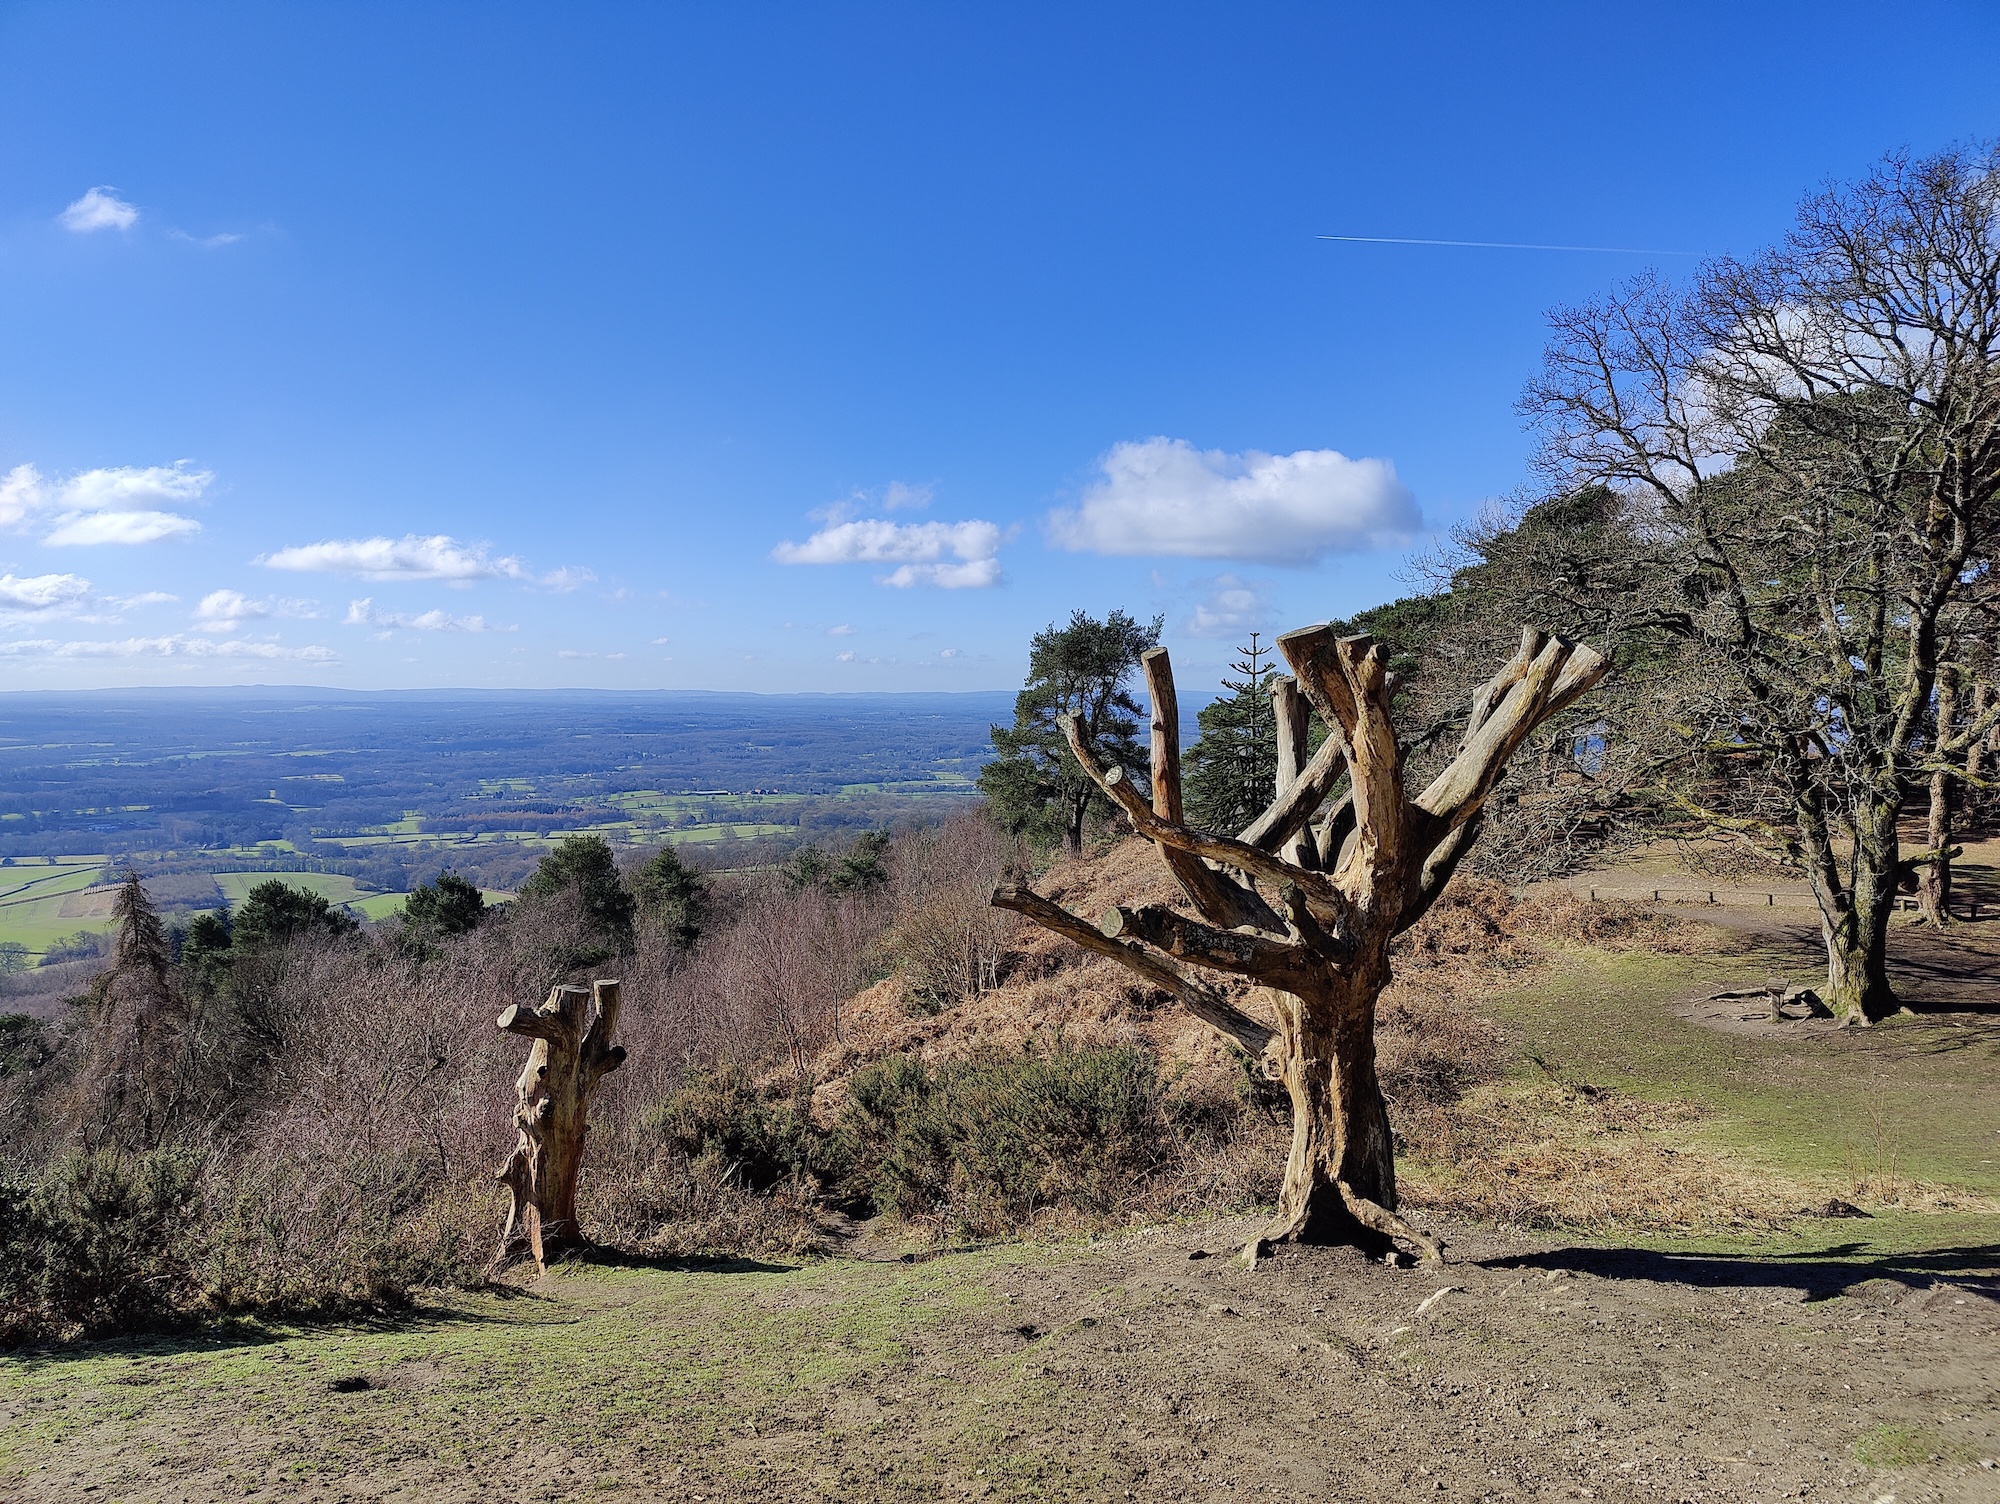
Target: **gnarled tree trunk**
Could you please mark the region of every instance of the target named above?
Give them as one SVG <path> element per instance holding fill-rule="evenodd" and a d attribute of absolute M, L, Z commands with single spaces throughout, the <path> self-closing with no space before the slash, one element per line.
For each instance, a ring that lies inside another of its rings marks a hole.
<path fill-rule="evenodd" d="M 625 1048 L 610 1043 L 621 1004 L 619 981 L 599 980 L 590 991 L 575 985 L 556 986 L 540 1009 L 511 1006 L 498 1017 L 497 1028 L 535 1041 L 517 1084 L 518 1145 L 496 1176 L 511 1192 L 510 1208 L 497 1259 L 502 1262 L 526 1255 L 545 1267 L 549 1256 L 583 1244 L 575 1207 L 581 1160 L 587 1134 L 589 1101 L 602 1077 L 624 1063 Z"/>
<path fill-rule="evenodd" d="M 1953 836 L 1955 780 L 1945 764 L 1942 748 L 1955 734 L 1957 718 L 1959 675 L 1956 665 L 1948 661 L 1939 665 L 1934 709 L 1937 749 L 1929 784 L 1926 860 L 1919 873 L 1920 908 L 1930 924 L 1942 926 L 1951 922 L 1950 906 L 1952 881 L 1951 844 Z"/>
<path fill-rule="evenodd" d="M 1063 723 L 1078 761 L 1162 854 L 1200 919 L 1163 906 L 1111 910 L 1097 926 L 1028 890 L 1002 887 L 992 900 L 1127 966 L 1254 1055 L 1268 1057 L 1294 1102 L 1294 1135 L 1277 1217 L 1245 1253 L 1253 1261 L 1268 1241 L 1349 1242 L 1380 1252 L 1400 1242 L 1438 1259 L 1438 1244 L 1397 1215 L 1393 1143 L 1375 1064 L 1376 999 L 1390 978 L 1389 943 L 1428 909 L 1476 838 L 1484 803 L 1525 738 L 1599 682 L 1610 667 L 1601 655 L 1528 629 L 1517 654 L 1474 698 L 1458 756 L 1414 799 L 1403 788 L 1405 753 L 1390 719 L 1386 654 L 1366 637 L 1337 638 L 1323 626 L 1278 638 L 1296 677 L 1276 690 L 1281 759 L 1275 802 L 1234 840 L 1193 831 L 1183 823 L 1171 669 L 1164 648 L 1142 659 L 1154 702 L 1150 801 L 1115 767 L 1105 771 L 1073 717 Z M 1275 1027 L 1245 1012 L 1191 974 L 1183 963 L 1252 978 L 1271 1001 Z M 1307 759 L 1301 694 L 1331 729 L 1327 742 Z M 1344 767 L 1350 793 L 1313 824 Z"/>

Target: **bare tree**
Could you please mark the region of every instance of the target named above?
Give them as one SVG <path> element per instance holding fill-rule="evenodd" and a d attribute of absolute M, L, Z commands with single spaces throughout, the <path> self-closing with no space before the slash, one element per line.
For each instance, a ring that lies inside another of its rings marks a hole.
<path fill-rule="evenodd" d="M 1426 912 L 1477 838 L 1485 805 L 1517 749 L 1541 726 L 1595 686 L 1610 667 L 1600 653 L 1528 629 L 1511 661 L 1474 695 L 1457 755 L 1414 797 L 1404 788 L 1408 751 L 1392 724 L 1386 653 L 1367 636 L 1339 637 L 1322 625 L 1278 638 L 1302 695 L 1275 695 L 1284 779 L 1269 807 L 1234 839 L 1189 829 L 1182 816 L 1177 715 L 1167 651 L 1150 651 L 1142 661 L 1153 700 L 1150 803 L 1121 767 L 1105 768 L 1075 718 L 1063 724 L 1079 762 L 1161 852 L 1201 919 L 1164 906 L 1112 910 L 1097 926 L 1028 890 L 1000 887 L 992 901 L 1127 966 L 1257 1057 L 1272 1049 L 1293 1103 L 1293 1139 L 1276 1218 L 1245 1253 L 1252 1262 L 1270 1241 L 1353 1242 L 1379 1251 L 1399 1241 L 1439 1259 L 1439 1245 L 1398 1216 L 1392 1139 L 1375 1065 L 1376 1000 L 1390 978 L 1389 942 Z M 1185 969 L 1188 964 L 1248 978 L 1263 989 L 1277 1027 L 1255 1018 Z M 1299 757 L 1307 703 L 1333 732 L 1310 760 Z M 1314 824 L 1344 770 L 1349 790 Z"/>
<path fill-rule="evenodd" d="M 1688 721 L 1698 757 L 1752 760 L 1783 801 L 1776 819 L 1747 818 L 1681 790 L 1684 810 L 1791 853 L 1813 883 L 1828 959 L 1827 1003 L 1851 1022 L 1878 1019 L 1897 1005 L 1886 969 L 1887 925 L 1908 863 L 1897 846 L 1905 785 L 1920 761 L 1963 752 L 2000 717 L 2000 705 L 1928 742 L 1948 611 L 1984 569 L 2000 490 L 2000 148 L 1958 149 L 1916 160 L 1894 155 L 1860 183 L 1808 197 L 1786 242 L 1750 261 L 1717 260 L 1683 294 L 1645 277 L 1597 304 L 1557 312 L 1543 371 L 1523 401 L 1546 438 L 1545 460 L 1564 484 L 1608 486 L 1627 501 L 1651 553 L 1653 586 L 1634 614 L 1681 645 L 1683 670 L 1715 691 L 1715 715 Z"/>

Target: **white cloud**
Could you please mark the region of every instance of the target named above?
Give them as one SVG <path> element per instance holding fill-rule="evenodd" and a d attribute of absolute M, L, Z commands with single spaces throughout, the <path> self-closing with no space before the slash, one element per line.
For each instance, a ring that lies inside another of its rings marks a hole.
<path fill-rule="evenodd" d="M 905 564 L 886 576 L 879 577 L 879 583 L 896 588 L 905 588 L 925 584 L 947 589 L 968 588 L 988 588 L 1000 582 L 1000 569 L 997 557 L 970 561 L 960 564 Z"/>
<path fill-rule="evenodd" d="M 228 589 L 219 589 L 202 598 L 193 614 L 201 631 L 231 633 L 244 622 L 270 616 L 270 607 L 264 602 L 250 600 L 239 592 Z"/>
<path fill-rule="evenodd" d="M 245 622 L 276 616 L 299 618 L 317 618 L 322 614 L 316 602 L 275 598 L 253 600 L 232 589 L 218 589 L 205 596 L 198 604 L 193 614 L 200 631 L 216 633 L 231 633 Z"/>
<path fill-rule="evenodd" d="M 882 504 L 886 510 L 911 509 L 922 509 L 928 507 L 933 497 L 933 488 L 928 485 L 912 485 L 896 481 L 890 483 L 884 492 Z"/>
<path fill-rule="evenodd" d="M 323 646 L 289 648 L 267 641 L 256 642 L 237 639 L 220 641 L 171 635 L 103 641 L 79 641 L 29 640 L 0 644 L 0 658 L 61 660 L 139 658 L 242 658 L 320 662 L 334 661 L 338 655 Z"/>
<path fill-rule="evenodd" d="M 194 236 L 178 229 L 170 229 L 166 232 L 170 238 L 208 248 L 217 248 L 238 242 L 244 238 L 241 234 L 223 232 L 204 237 Z"/>
<path fill-rule="evenodd" d="M 484 544 L 461 544 L 447 535 L 422 536 L 409 534 L 400 539 L 377 536 L 362 539 L 332 540 L 284 548 L 253 561 L 268 567 L 290 571 L 347 574 L 378 580 L 439 580 L 456 583 L 495 578 L 522 579 L 528 573 L 521 560 L 512 556 L 493 558 Z"/>
<path fill-rule="evenodd" d="M 102 544 L 141 544 L 199 531 L 201 523 L 169 508 L 198 502 L 214 478 L 211 472 L 193 469 L 185 459 L 170 466 L 97 468 L 54 482 L 46 481 L 33 464 L 17 465 L 0 479 L 0 527 L 23 529 L 52 516 L 54 525 L 43 540 L 55 546 L 86 546 Z"/>
<path fill-rule="evenodd" d="M 828 629 L 825 635 L 838 637 L 854 635 L 856 629 L 850 624 L 839 624 Z"/>
<path fill-rule="evenodd" d="M 1209 638 L 1230 638 L 1253 629 L 1262 630 L 1268 622 L 1270 605 L 1268 594 L 1261 585 L 1243 580 L 1232 574 L 1224 574 L 1206 582 L 1209 594 L 1197 604 L 1184 628 L 1186 635 Z"/>
<path fill-rule="evenodd" d="M 126 596 L 105 597 L 107 603 L 120 610 L 163 604 L 177 603 L 180 598 L 175 594 L 159 591 L 149 591 Z"/>
<path fill-rule="evenodd" d="M 1414 496 L 1398 480 L 1389 460 L 1353 460 L 1333 450 L 1303 450 L 1287 455 L 1197 450 L 1185 440 L 1158 438 L 1115 445 L 1101 462 L 1103 478 L 1085 492 L 1078 508 L 1055 510 L 1048 519 L 1049 538 L 1059 548 L 1110 555 L 1232 558 L 1284 565 L 1310 565 L 1328 554 L 1405 543 L 1422 526 Z"/>
<path fill-rule="evenodd" d="M 561 593 L 570 593 L 596 582 L 597 577 L 592 569 L 585 567 L 563 566 L 540 577 L 538 583 L 544 588 Z M 622 589 L 616 593 L 621 599 L 625 593 Z"/>
<path fill-rule="evenodd" d="M 200 523 L 183 515 L 156 511 L 111 511 L 79 514 L 63 521 L 42 540 L 50 546 L 92 546 L 106 544 L 140 545 L 176 536 L 200 531 Z"/>
<path fill-rule="evenodd" d="M 438 608 L 416 614 L 381 612 L 374 609 L 371 598 L 352 600 L 343 624 L 353 626 L 372 626 L 384 629 L 403 629 L 425 631 L 480 633 L 497 630 L 512 631 L 512 627 L 492 628 L 481 615 L 453 616 Z"/>
<path fill-rule="evenodd" d="M 853 650 L 847 650 L 835 655 L 835 662 L 847 663 L 855 661 L 856 655 Z"/>
<path fill-rule="evenodd" d="M 564 649 L 557 652 L 558 659 L 574 660 L 595 659 L 600 655 L 596 652 L 589 650 L 578 650 Z"/>
<path fill-rule="evenodd" d="M 106 185 L 90 189 L 60 213 L 59 222 L 67 229 L 76 233 L 88 233 L 106 229 L 128 230 L 136 221 L 140 213 L 134 206 L 118 198 L 115 191 Z"/>
<path fill-rule="evenodd" d="M 1001 530 L 991 522 L 976 520 L 957 523 L 934 522 L 901 524 L 879 519 L 832 521 L 801 545 L 786 541 L 773 550 L 772 557 L 780 563 L 821 565 L 861 562 L 896 562 L 901 566 L 878 581 L 901 589 L 923 583 L 945 588 L 982 588 L 997 584 L 1001 576 L 997 554 L 1001 541 Z M 943 562 L 948 555 L 957 558 L 958 563 Z"/>
<path fill-rule="evenodd" d="M 938 653 L 938 657 L 942 659 L 953 659 L 961 655 L 961 650 L 957 648 L 947 648 L 942 650 Z"/>
<path fill-rule="evenodd" d="M 46 618 L 71 614 L 82 607 L 90 596 L 91 585 L 88 580 L 72 573 L 20 577 L 10 574 L 0 575 L 0 618 Z"/>

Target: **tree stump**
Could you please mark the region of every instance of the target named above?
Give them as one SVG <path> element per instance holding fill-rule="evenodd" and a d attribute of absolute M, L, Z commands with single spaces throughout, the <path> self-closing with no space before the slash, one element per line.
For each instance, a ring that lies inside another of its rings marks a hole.
<path fill-rule="evenodd" d="M 586 1138 L 589 1101 L 601 1079 L 624 1062 L 625 1048 L 610 1043 L 620 1008 L 620 982 L 599 979 L 590 991 L 575 985 L 558 985 L 539 1010 L 510 1005 L 497 1019 L 498 1029 L 535 1041 L 517 1085 L 518 1145 L 495 1177 L 510 1189 L 511 1205 L 495 1263 L 530 1254 L 541 1268 L 552 1254 L 584 1244 L 574 1211 L 579 1171 Z"/>

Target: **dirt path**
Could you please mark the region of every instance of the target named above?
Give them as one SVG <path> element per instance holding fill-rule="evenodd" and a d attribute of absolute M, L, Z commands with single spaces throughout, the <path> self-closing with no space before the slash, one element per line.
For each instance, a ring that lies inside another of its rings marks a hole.
<path fill-rule="evenodd" d="M 393 1331 L 340 1329 L 263 1342 L 127 1343 L 10 1363 L 0 1377 L 0 1495 L 25 1500 L 390 1499 L 435 1501 L 836 1499 L 1694 1501 L 1996 1501 L 2000 1490 L 2000 1219 L 1960 1227 L 1935 1220 L 1898 1229 L 1879 1223 L 1825 1224 L 1816 1244 L 1786 1256 L 1589 1250 L 1465 1229 L 1446 1268 L 1383 1270 L 1345 1252 L 1289 1251 L 1250 1272 L 1227 1257 L 1253 1224 L 1216 1221 L 1075 1246 L 986 1249 L 924 1261 L 588 1269 L 557 1273 L 528 1298 L 465 1297 Z M 1912 1235 L 1941 1251 L 1866 1257 L 1865 1239 Z"/>

